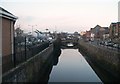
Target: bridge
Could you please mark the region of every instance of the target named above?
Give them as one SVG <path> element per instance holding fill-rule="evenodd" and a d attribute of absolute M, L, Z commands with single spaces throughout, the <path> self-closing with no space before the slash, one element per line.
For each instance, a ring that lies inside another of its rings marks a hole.
<path fill-rule="evenodd" d="M 78 44 L 78 39 L 76 38 L 70 38 L 72 39 L 67 39 L 61 40 L 61 48 L 66 48 L 64 47 L 69 48 L 77 48 Z"/>

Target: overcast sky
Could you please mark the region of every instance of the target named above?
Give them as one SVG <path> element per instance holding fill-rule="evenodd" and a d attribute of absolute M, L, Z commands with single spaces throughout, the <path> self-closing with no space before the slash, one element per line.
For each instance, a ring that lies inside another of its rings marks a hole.
<path fill-rule="evenodd" d="M 120 0 L 0 0 L 0 6 L 7 10 L 18 17 L 18 20 L 16 21 L 16 25 L 18 25 L 20 24 L 22 29 L 23 29 L 26 31 L 32 31 L 32 27 L 27 25 L 38 25 L 33 27 L 34 31 L 36 29 L 40 29 L 38 30 L 43 31 L 47 28 L 51 31 L 66 31 L 70 32 L 79 31 L 77 32 L 88 30 L 92 27 L 96 26 L 98 24 L 102 26 L 109 26 L 111 22 L 117 22 L 118 20 L 118 1 Z"/>

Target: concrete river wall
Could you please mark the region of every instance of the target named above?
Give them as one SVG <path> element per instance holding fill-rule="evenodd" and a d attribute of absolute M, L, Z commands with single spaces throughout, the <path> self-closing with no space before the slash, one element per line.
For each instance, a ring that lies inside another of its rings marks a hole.
<path fill-rule="evenodd" d="M 99 65 L 99 67 L 100 67 L 104 70 L 102 71 L 106 71 L 105 73 L 105 75 L 107 71 L 109 77 L 113 77 L 112 78 L 107 80 L 104 78 L 103 77 L 103 81 L 108 82 L 119 81 L 120 71 L 120 52 L 115 51 L 111 50 L 108 49 L 101 46 L 100 48 L 100 46 L 96 46 L 91 44 L 87 42 L 85 42 L 81 40 L 79 42 L 79 48 L 80 52 L 81 52 L 95 64 L 93 65 Z"/>
<path fill-rule="evenodd" d="M 44 74 L 45 76 L 44 72 L 45 74 L 45 70 L 42 69 L 44 69 L 48 66 L 46 65 L 48 62 L 52 62 L 49 60 L 51 60 L 53 55 L 52 56 L 53 50 L 53 44 L 52 44 L 47 48 L 45 49 L 41 52 L 29 59 L 25 62 L 19 65 L 15 68 L 11 70 L 4 74 L 3 75 L 2 82 L 36 82 L 40 81 L 40 77 L 42 80 L 41 76 L 42 78 Z"/>

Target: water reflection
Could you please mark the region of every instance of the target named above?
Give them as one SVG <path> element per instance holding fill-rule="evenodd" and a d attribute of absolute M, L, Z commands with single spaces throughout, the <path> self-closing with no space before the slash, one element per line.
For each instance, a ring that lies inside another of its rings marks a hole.
<path fill-rule="evenodd" d="M 56 48 L 53 53 L 54 57 L 53 55 L 53 65 L 56 66 L 57 65 L 59 60 L 59 56 L 61 55 L 61 49 L 60 48 Z"/>
<path fill-rule="evenodd" d="M 49 79 L 49 76 L 54 65 L 55 67 L 58 63 L 58 60 L 61 53 L 61 49 L 60 48 L 56 48 L 53 52 L 50 57 L 51 57 L 44 65 L 42 69 L 41 67 L 40 74 L 42 76 L 39 76 L 39 82 L 43 84 L 47 84 Z"/>
<path fill-rule="evenodd" d="M 59 59 L 58 57 L 54 57 L 53 60 L 53 64 L 55 67 L 58 63 Z"/>
<path fill-rule="evenodd" d="M 101 82 L 101 81 L 98 76 L 97 76 L 93 70 L 84 58 L 78 51 L 76 48 L 76 50 L 74 49 L 66 49 L 62 50 L 62 52 L 59 58 L 59 62 L 58 63 L 58 59 L 57 57 L 53 59 L 57 59 L 55 60 L 54 61 L 54 65 L 58 64 L 56 65 L 58 66 L 54 66 L 52 70 L 50 75 L 49 82 Z"/>

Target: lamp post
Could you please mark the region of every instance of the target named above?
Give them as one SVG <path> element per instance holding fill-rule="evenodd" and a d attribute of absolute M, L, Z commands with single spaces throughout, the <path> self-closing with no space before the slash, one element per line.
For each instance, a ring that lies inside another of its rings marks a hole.
<path fill-rule="evenodd" d="M 47 36 L 49 28 L 48 30 L 48 28 L 44 29 L 46 30 L 46 36 Z"/>
<path fill-rule="evenodd" d="M 38 25 L 27 25 L 32 27 L 32 36 L 33 34 L 33 28 Z"/>

